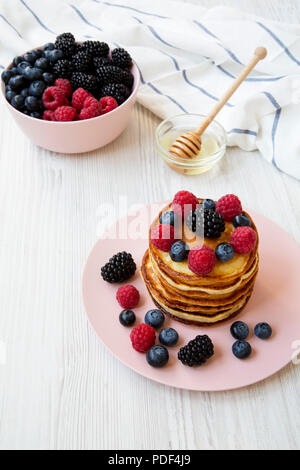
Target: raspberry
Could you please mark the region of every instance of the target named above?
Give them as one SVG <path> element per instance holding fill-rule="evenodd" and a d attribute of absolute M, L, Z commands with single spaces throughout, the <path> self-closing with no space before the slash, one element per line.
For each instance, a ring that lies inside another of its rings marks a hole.
<path fill-rule="evenodd" d="M 61 106 L 57 108 L 54 113 L 56 122 L 57 121 L 73 121 L 75 117 L 76 113 L 76 109 L 70 106 Z"/>
<path fill-rule="evenodd" d="M 80 118 L 81 120 L 93 118 L 99 116 L 101 113 L 101 105 L 94 97 L 90 96 L 85 99 L 84 103 L 83 108 L 80 112 Z"/>
<path fill-rule="evenodd" d="M 214 250 L 209 247 L 205 245 L 201 246 L 202 245 L 197 245 L 190 250 L 188 258 L 188 263 L 189 269 L 193 272 L 198 275 L 205 276 L 210 273 L 213 269 L 216 263 L 216 256 Z"/>
<path fill-rule="evenodd" d="M 147 324 L 141 323 L 133 328 L 131 332 L 130 337 L 132 343 L 132 347 L 139 352 L 146 352 L 154 345 L 155 341 L 155 331 L 153 327 Z"/>
<path fill-rule="evenodd" d="M 254 248 L 256 244 L 257 240 L 257 235 L 255 231 L 251 227 L 245 226 L 240 226 L 242 227 L 237 227 L 234 231 L 231 236 L 230 242 L 236 252 L 242 254 L 250 253 Z"/>
<path fill-rule="evenodd" d="M 140 297 L 139 291 L 132 285 L 126 285 L 121 287 L 117 290 L 116 297 L 116 298 L 121 307 L 125 309 L 130 309 L 136 307 L 139 301 Z"/>
<path fill-rule="evenodd" d="M 102 109 L 102 113 L 100 114 L 105 114 L 109 112 L 118 107 L 118 103 L 117 102 L 113 97 L 107 96 L 106 97 L 102 97 L 100 100 L 100 102 Z"/>
<path fill-rule="evenodd" d="M 59 88 L 55 86 L 51 86 L 46 89 L 43 94 L 42 101 L 43 99 L 43 104 L 46 109 L 54 110 L 58 107 L 64 105 L 65 99 L 65 95 L 63 91 Z"/>
<path fill-rule="evenodd" d="M 59 78 L 55 80 L 54 85 L 61 89 L 64 93 L 66 97 L 71 97 L 72 93 L 72 89 L 70 81 L 66 79 L 62 78 Z"/>
<path fill-rule="evenodd" d="M 224 217 L 225 221 L 229 221 L 230 222 L 235 216 L 240 214 L 242 211 L 242 207 L 241 203 L 239 199 L 236 195 L 232 194 L 228 194 L 220 198 L 217 202 L 216 207 L 216 211 L 218 212 Z"/>
<path fill-rule="evenodd" d="M 72 98 L 72 106 L 78 110 L 81 110 L 83 107 L 85 99 L 92 95 L 87 91 L 82 88 L 79 88 L 73 93 Z"/>
<path fill-rule="evenodd" d="M 168 252 L 169 251 L 171 246 L 175 240 L 176 239 L 174 229 L 174 227 L 170 225 L 164 224 L 160 224 L 152 228 L 151 233 L 151 241 L 154 246 L 159 249 L 163 251 Z"/>
<path fill-rule="evenodd" d="M 190 192 L 186 191 L 183 190 L 176 193 L 173 200 L 172 204 L 172 208 L 174 212 L 181 216 L 183 216 L 190 212 L 191 209 L 195 210 L 198 203 L 198 200 L 195 195 Z"/>
<path fill-rule="evenodd" d="M 54 111 L 50 110 L 45 110 L 43 114 L 43 120 L 54 121 L 56 121 L 54 113 Z"/>

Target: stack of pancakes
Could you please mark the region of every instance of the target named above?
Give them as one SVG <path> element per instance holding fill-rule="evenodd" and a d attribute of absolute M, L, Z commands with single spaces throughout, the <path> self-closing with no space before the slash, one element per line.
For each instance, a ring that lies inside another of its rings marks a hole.
<path fill-rule="evenodd" d="M 252 293 L 258 269 L 258 240 L 255 248 L 248 254 L 235 254 L 232 260 L 225 262 L 218 261 L 212 272 L 205 276 L 196 275 L 189 269 L 187 260 L 182 262 L 176 262 L 172 260 L 168 252 L 163 252 L 153 245 L 149 235 L 149 248 L 143 257 L 141 273 L 147 288 L 155 304 L 161 311 L 182 322 L 199 325 L 204 324 L 213 324 L 229 318 L 237 314 L 244 308 Z M 225 222 L 225 230 L 219 238 L 215 239 L 199 238 L 183 224 L 181 237 L 191 248 L 202 243 L 214 249 L 222 242 L 230 242 L 230 237 L 234 227 L 231 222 Z M 159 223 L 160 213 L 150 227 L 150 234 L 152 228 Z M 243 211 L 251 220 L 253 229 L 257 232 L 255 225 L 249 214 Z M 170 204 L 162 212 L 172 209 Z"/>

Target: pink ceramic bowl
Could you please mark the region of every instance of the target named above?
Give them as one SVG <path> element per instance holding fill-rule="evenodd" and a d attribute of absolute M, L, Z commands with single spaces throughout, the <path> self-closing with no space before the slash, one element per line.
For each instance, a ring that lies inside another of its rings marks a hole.
<path fill-rule="evenodd" d="M 127 125 L 134 105 L 140 80 L 140 75 L 137 67 L 134 62 L 131 71 L 134 77 L 134 83 L 131 95 L 124 103 L 114 110 L 101 116 L 82 121 L 62 122 L 54 122 L 33 118 L 22 113 L 15 109 L 5 98 L 5 87 L 3 81 L 1 81 L 1 93 L 7 105 L 17 124 L 32 142 L 42 147 L 55 152 L 64 153 L 79 153 L 91 151 L 104 146 L 112 141 L 120 135 Z"/>

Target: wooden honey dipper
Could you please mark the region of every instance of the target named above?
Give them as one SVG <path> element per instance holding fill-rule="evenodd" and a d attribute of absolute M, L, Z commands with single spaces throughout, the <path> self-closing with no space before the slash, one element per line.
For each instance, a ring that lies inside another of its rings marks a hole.
<path fill-rule="evenodd" d="M 196 158 L 201 149 L 201 136 L 206 129 L 233 94 L 260 60 L 264 59 L 267 54 L 267 50 L 263 47 L 257 47 L 252 58 L 232 84 L 221 99 L 216 104 L 202 123 L 195 131 L 189 131 L 177 138 L 168 151 L 179 158 Z"/>

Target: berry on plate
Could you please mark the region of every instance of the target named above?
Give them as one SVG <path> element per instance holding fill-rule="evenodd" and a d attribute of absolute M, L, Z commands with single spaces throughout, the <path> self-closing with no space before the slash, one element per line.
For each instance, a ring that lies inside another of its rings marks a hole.
<path fill-rule="evenodd" d="M 233 217 L 240 214 L 242 211 L 242 207 L 241 203 L 239 199 L 236 195 L 232 194 L 228 194 L 220 198 L 217 202 L 216 207 L 216 211 L 220 213 L 224 217 L 225 221 L 232 221 Z"/>
<path fill-rule="evenodd" d="M 236 357 L 240 359 L 245 359 L 249 357 L 252 351 L 251 345 L 248 342 L 244 341 L 237 340 L 233 345 L 232 347 L 232 351 L 235 356 Z"/>
<path fill-rule="evenodd" d="M 238 214 L 240 215 L 235 216 L 232 220 L 234 227 L 243 226 L 251 226 L 252 224 L 250 219 L 247 215 L 243 214 Z"/>
<path fill-rule="evenodd" d="M 169 355 L 168 351 L 164 346 L 156 345 L 157 346 L 153 346 L 147 351 L 146 356 L 147 362 L 153 367 L 162 367 L 166 365 L 169 359 Z"/>
<path fill-rule="evenodd" d="M 193 272 L 198 275 L 205 276 L 211 272 L 215 266 L 216 262 L 216 257 L 215 253 L 213 249 L 205 245 L 201 246 L 202 245 L 197 245 L 190 250 L 188 257 L 188 263 L 189 269 Z"/>
<path fill-rule="evenodd" d="M 152 309 L 147 312 L 144 319 L 146 324 L 147 324 L 153 327 L 154 328 L 160 328 L 164 322 L 165 318 L 163 313 L 160 310 L 156 309 Z"/>
<path fill-rule="evenodd" d="M 249 328 L 247 324 L 241 321 L 235 321 L 231 326 L 230 331 L 232 336 L 236 339 L 240 340 L 244 340 L 248 337 L 249 333 Z"/>
<path fill-rule="evenodd" d="M 217 212 L 211 209 L 206 209 L 201 204 L 196 207 L 196 209 L 191 211 L 186 219 L 186 223 L 190 230 L 196 233 L 198 236 L 208 238 L 217 238 L 221 236 L 221 233 L 225 231 L 225 224 L 223 216 Z"/>
<path fill-rule="evenodd" d="M 246 254 L 251 252 L 255 248 L 257 241 L 257 234 L 251 227 L 245 226 L 243 227 L 237 227 L 233 232 L 230 239 L 230 242 L 236 252 L 242 254 Z"/>
<path fill-rule="evenodd" d="M 183 364 L 191 367 L 200 365 L 204 364 L 207 360 L 213 356 L 214 352 L 214 346 L 210 338 L 206 335 L 198 335 L 195 339 L 190 341 L 186 346 L 180 348 L 178 354 L 178 358 Z"/>
<path fill-rule="evenodd" d="M 123 309 L 130 309 L 136 307 L 139 301 L 140 297 L 139 291 L 132 285 L 126 285 L 121 287 L 117 290 L 116 297 L 116 298 L 118 302 Z"/>
<path fill-rule="evenodd" d="M 130 334 L 130 338 L 134 349 L 139 352 L 145 352 L 149 350 L 153 346 L 155 342 L 155 332 L 154 328 L 149 325 L 143 323 L 138 325 L 133 328 Z"/>
<path fill-rule="evenodd" d="M 272 334 L 272 330 L 271 326 L 268 323 L 262 322 L 256 325 L 254 329 L 254 332 L 257 337 L 261 339 L 266 339 L 270 338 Z"/>
<path fill-rule="evenodd" d="M 172 244 L 169 252 L 171 259 L 176 262 L 181 262 L 187 259 L 188 257 L 189 252 L 189 248 L 187 244 L 183 241 L 179 240 L 181 241 L 177 241 Z"/>
<path fill-rule="evenodd" d="M 105 114 L 109 112 L 118 107 L 118 103 L 117 102 L 113 97 L 107 96 L 106 97 L 102 97 L 100 100 L 101 110 L 102 108 L 101 114 Z"/>
<path fill-rule="evenodd" d="M 136 265 L 131 254 L 124 251 L 118 253 L 111 257 L 107 263 L 101 268 L 101 275 L 104 280 L 110 283 L 122 282 L 127 280 L 134 275 L 136 269 Z"/>
<path fill-rule="evenodd" d="M 136 321 L 136 317 L 133 311 L 131 310 L 124 310 L 120 313 L 119 318 L 119 320 L 122 325 L 128 327 L 126 326 L 130 326 Z"/>
<path fill-rule="evenodd" d="M 223 242 L 216 246 L 215 253 L 218 260 L 222 262 L 227 262 L 231 260 L 234 256 L 234 251 L 233 246 L 229 243 Z"/>
<path fill-rule="evenodd" d="M 151 241 L 154 246 L 159 249 L 163 251 L 168 252 L 169 251 L 171 246 L 175 240 L 176 239 L 175 234 L 174 227 L 171 225 L 164 224 L 160 224 L 152 228 L 151 233 Z"/>
<path fill-rule="evenodd" d="M 198 203 L 198 199 L 195 195 L 188 191 L 183 190 L 178 192 L 177 192 L 174 197 L 172 204 L 172 208 L 174 212 L 181 216 L 185 216 L 187 214 L 192 210 L 195 210 Z"/>
<path fill-rule="evenodd" d="M 209 209 L 214 211 L 216 209 L 216 205 L 215 201 L 214 201 L 210 199 L 205 199 L 201 202 L 201 206 L 202 205 L 204 209 Z"/>
<path fill-rule="evenodd" d="M 160 223 L 169 225 L 176 226 L 177 220 L 178 222 L 178 217 L 176 213 L 173 212 L 175 211 L 165 211 L 167 212 L 163 212 L 160 216 Z"/>
<path fill-rule="evenodd" d="M 173 346 L 177 344 L 179 337 L 179 336 L 176 330 L 172 328 L 168 327 L 170 328 L 165 328 L 160 331 L 159 337 L 159 341 L 165 346 Z"/>

